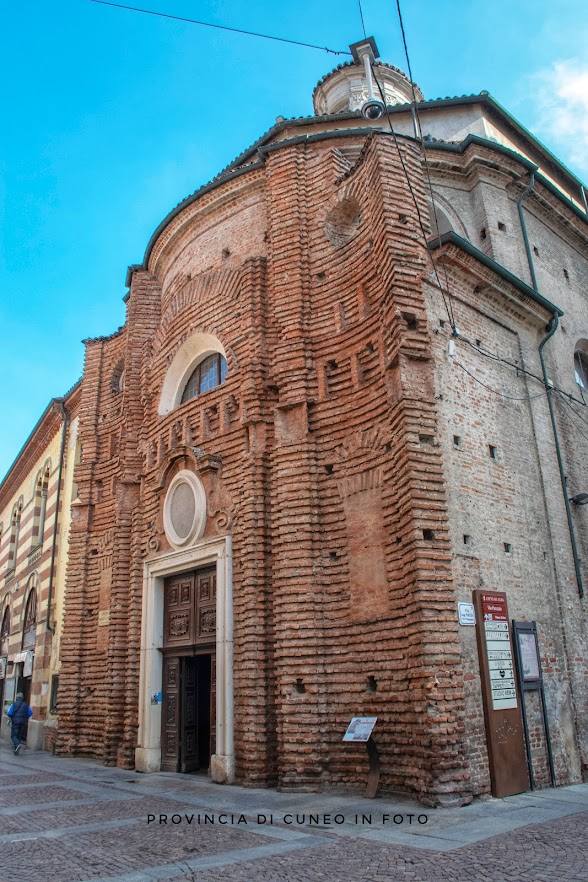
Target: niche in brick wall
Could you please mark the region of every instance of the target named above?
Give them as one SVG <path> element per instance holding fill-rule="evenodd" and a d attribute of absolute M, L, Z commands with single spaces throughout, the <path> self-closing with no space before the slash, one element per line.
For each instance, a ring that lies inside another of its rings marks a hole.
<path fill-rule="evenodd" d="M 336 204 L 327 215 L 324 227 L 324 233 L 329 242 L 336 246 L 342 246 L 351 240 L 357 233 L 362 217 L 361 208 L 357 200 L 353 197 L 346 197 Z"/>
<path fill-rule="evenodd" d="M 350 610 L 351 617 L 357 621 L 365 621 L 387 613 L 389 607 L 385 552 L 385 536 L 381 490 L 383 475 L 381 459 L 383 449 L 378 427 L 355 434 L 336 450 L 341 460 L 340 472 L 342 476 L 337 484 L 344 508 L 347 543 L 347 553 L 349 573 Z"/>
<path fill-rule="evenodd" d="M 305 400 L 300 402 L 289 402 L 279 405 L 275 409 L 275 421 L 276 439 L 279 444 L 287 444 L 302 440 L 308 435 L 308 421 L 307 404 Z"/>
<path fill-rule="evenodd" d="M 97 551 L 97 555 L 92 562 L 92 566 L 97 568 L 99 575 L 99 585 L 98 618 L 96 634 L 96 652 L 105 652 L 108 647 L 112 575 L 113 549 L 113 531 L 110 530 L 99 539 Z"/>

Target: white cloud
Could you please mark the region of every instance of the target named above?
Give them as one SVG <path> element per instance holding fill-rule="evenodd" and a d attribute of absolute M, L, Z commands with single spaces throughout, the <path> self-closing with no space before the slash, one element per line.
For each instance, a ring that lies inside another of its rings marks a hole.
<path fill-rule="evenodd" d="M 583 63 L 577 60 L 561 60 L 532 76 L 531 81 L 536 117 L 534 128 L 538 135 L 557 146 L 554 150 L 566 164 L 573 166 L 585 175 L 588 171 L 588 62 Z"/>

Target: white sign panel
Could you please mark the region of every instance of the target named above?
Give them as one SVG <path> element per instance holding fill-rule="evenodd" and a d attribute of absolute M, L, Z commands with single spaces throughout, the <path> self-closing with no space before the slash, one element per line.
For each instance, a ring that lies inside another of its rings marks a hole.
<path fill-rule="evenodd" d="M 458 605 L 458 613 L 460 625 L 475 625 L 476 621 L 475 616 L 475 608 L 473 603 L 459 602 Z"/>
<path fill-rule="evenodd" d="M 493 711 L 517 707 L 512 655 L 509 631 L 509 625 L 506 615 L 506 610 L 503 599 L 498 597 L 492 603 L 488 602 L 483 604 L 484 614 L 484 632 L 490 677 L 491 697 Z"/>
<path fill-rule="evenodd" d="M 367 742 L 377 721 L 377 717 L 371 717 L 367 718 L 354 718 L 352 719 L 344 736 L 342 741 Z"/>

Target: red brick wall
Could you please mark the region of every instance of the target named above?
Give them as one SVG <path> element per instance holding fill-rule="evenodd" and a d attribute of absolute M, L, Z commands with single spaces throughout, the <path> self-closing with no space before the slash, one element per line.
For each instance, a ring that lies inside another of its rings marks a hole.
<path fill-rule="evenodd" d="M 125 329 L 107 340 L 88 341 L 80 417 L 83 458 L 75 474 L 81 492 L 72 531 L 60 689 L 60 731 L 57 750 L 96 754 L 106 762 L 131 766 L 136 739 L 142 560 L 167 549 L 160 508 L 166 488 L 179 467 L 197 468 L 192 446 L 221 458 L 221 468 L 202 475 L 210 504 L 205 536 L 232 534 L 234 562 L 235 676 L 235 742 L 238 779 L 246 783 L 277 784 L 287 789 L 364 784 L 367 771 L 365 748 L 340 743 L 352 715 L 377 714 L 376 740 L 382 753 L 383 787 L 413 791 L 427 802 L 450 802 L 468 798 L 470 771 L 464 748 L 464 687 L 457 630 L 441 449 L 429 443 L 437 424 L 433 363 L 423 292 L 427 256 L 416 233 L 416 214 L 395 147 L 386 136 L 376 136 L 367 142 L 357 168 L 346 175 L 339 140 L 284 146 L 268 153 L 264 173 L 255 172 L 255 217 L 267 227 L 241 237 L 238 223 L 251 223 L 251 211 L 239 212 L 240 199 L 253 200 L 247 174 L 220 187 L 224 199 L 208 200 L 190 222 L 175 219 L 176 231 L 151 258 L 165 285 L 145 271 L 134 272 Z M 229 373 L 224 385 L 160 418 L 157 413 L 164 375 L 180 345 L 196 331 L 215 334 L 227 350 Z M 420 160 L 415 146 L 404 140 L 400 145 L 424 213 Z M 112 392 L 112 374 L 124 359 L 125 391 Z"/>

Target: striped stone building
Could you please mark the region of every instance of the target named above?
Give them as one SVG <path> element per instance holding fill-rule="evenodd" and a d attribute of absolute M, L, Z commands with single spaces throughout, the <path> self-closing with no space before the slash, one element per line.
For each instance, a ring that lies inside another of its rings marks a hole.
<path fill-rule="evenodd" d="M 77 424 L 75 416 L 79 397 L 79 386 L 75 386 L 65 397 L 51 401 L 0 486 L 0 702 L 2 709 L 2 736 L 9 737 L 9 723 L 4 713 L 20 690 L 33 709 L 33 716 L 28 724 L 27 743 L 32 748 L 52 747 L 56 732 L 59 667 L 59 650 L 62 633 L 65 574 L 68 550 L 69 514 L 72 497 L 75 493 L 73 482 Z"/>

